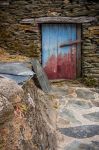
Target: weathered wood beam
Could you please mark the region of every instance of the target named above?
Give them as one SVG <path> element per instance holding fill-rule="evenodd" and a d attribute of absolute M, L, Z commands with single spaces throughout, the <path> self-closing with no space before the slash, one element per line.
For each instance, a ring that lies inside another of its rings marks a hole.
<path fill-rule="evenodd" d="M 76 41 L 71 41 L 62 43 L 60 46 L 61 47 L 69 46 L 75 44 L 81 43 L 83 41 L 81 40 L 74 40 Z"/>
<path fill-rule="evenodd" d="M 20 22 L 20 23 L 25 24 L 33 24 L 35 22 L 39 24 L 42 23 L 86 23 L 94 21 L 98 21 L 97 20 L 95 17 L 91 17 L 83 16 L 81 17 L 47 17 L 33 18 L 22 19 Z"/>
<path fill-rule="evenodd" d="M 94 17 L 91 17 L 84 16 L 80 17 L 45 17 L 37 18 L 34 20 L 38 23 L 84 23 L 91 22 L 96 20 L 96 21 L 98 20 Z"/>

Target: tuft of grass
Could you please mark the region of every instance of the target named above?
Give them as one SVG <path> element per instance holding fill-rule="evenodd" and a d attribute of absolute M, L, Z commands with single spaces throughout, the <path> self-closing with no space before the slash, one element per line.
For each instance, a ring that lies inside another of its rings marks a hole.
<path fill-rule="evenodd" d="M 97 86 L 97 80 L 92 76 L 87 76 L 89 77 L 84 77 L 82 80 L 85 85 L 91 87 Z"/>
<path fill-rule="evenodd" d="M 22 103 L 19 107 L 22 112 L 27 112 L 28 108 L 27 105 L 23 104 Z"/>

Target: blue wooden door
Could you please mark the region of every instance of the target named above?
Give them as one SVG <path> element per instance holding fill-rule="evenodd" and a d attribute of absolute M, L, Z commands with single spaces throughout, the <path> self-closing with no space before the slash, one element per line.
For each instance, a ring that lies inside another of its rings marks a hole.
<path fill-rule="evenodd" d="M 43 24 L 42 27 L 42 65 L 44 69 L 47 74 L 49 79 L 75 79 L 76 77 L 76 45 L 72 45 L 62 46 L 61 45 L 68 42 L 76 40 L 76 25 L 74 24 Z"/>

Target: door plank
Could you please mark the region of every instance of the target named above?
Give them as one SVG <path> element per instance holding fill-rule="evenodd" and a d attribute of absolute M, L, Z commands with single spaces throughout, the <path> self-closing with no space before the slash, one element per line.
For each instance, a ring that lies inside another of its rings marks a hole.
<path fill-rule="evenodd" d="M 81 75 L 81 43 L 78 43 L 77 46 L 77 69 L 76 67 L 77 73 L 77 77 L 80 77 Z M 81 24 L 77 24 L 77 39 L 81 40 Z"/>
<path fill-rule="evenodd" d="M 72 61 L 76 59 L 72 58 L 73 54 L 72 56 L 72 46 L 70 45 L 65 46 L 67 47 L 60 47 L 60 44 L 65 41 L 69 43 L 71 41 L 72 41 L 73 38 L 74 40 L 73 36 L 76 37 L 75 34 L 76 32 L 76 31 L 73 31 L 74 32 L 73 34 L 72 31 L 72 24 L 60 24 L 59 27 L 58 42 L 58 65 L 59 63 L 58 68 L 58 78 L 61 78 L 70 79 L 74 78 L 74 74 L 76 71 L 76 69 L 74 73 L 74 69 L 76 68 L 73 68 L 74 63 L 76 66 L 75 62 Z"/>
<path fill-rule="evenodd" d="M 42 41 L 42 61 L 43 67 L 48 76 L 49 79 L 56 79 L 57 77 L 57 33 L 58 29 L 56 24 L 52 25 L 54 24 L 50 24 L 48 25 L 43 25 L 42 28 L 42 34 L 43 32 Z"/>
<path fill-rule="evenodd" d="M 50 53 L 49 48 L 50 42 L 49 44 L 50 40 L 49 42 L 50 38 L 49 36 L 50 32 L 49 28 L 47 24 L 43 24 L 42 27 L 42 66 L 45 67 L 45 63 L 46 64 L 49 57 L 49 51 Z"/>
<path fill-rule="evenodd" d="M 72 64 L 72 76 L 71 77 L 72 79 L 76 79 L 76 57 L 77 45 L 73 45 L 71 46 L 71 50 Z M 76 32 L 77 34 L 76 29 L 76 24 L 72 24 L 71 27 L 72 32 L 71 30 L 72 37 L 72 41 L 75 41 L 77 37 Z"/>
<path fill-rule="evenodd" d="M 58 75 L 58 79 L 61 79 L 63 76 L 63 51 L 64 53 L 63 49 L 60 48 L 60 43 L 62 43 L 63 42 L 64 36 L 63 24 L 59 24 L 58 27 L 58 39 L 57 43 L 58 47 L 57 62 Z"/>

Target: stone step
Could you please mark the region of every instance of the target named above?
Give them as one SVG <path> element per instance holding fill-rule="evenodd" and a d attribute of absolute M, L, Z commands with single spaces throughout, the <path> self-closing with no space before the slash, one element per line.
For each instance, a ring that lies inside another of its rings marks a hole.
<path fill-rule="evenodd" d="M 81 139 L 91 137 L 97 135 L 99 135 L 99 125 L 83 125 L 81 126 L 73 127 L 65 128 L 61 128 L 58 130 L 62 133 L 61 134 L 71 137 L 73 137 L 79 139 Z"/>
<path fill-rule="evenodd" d="M 92 112 L 94 113 L 84 114 L 83 116 L 88 119 L 94 122 L 99 122 L 99 112 Z"/>
<path fill-rule="evenodd" d="M 99 141 L 94 141 L 86 143 L 80 142 L 82 141 L 75 141 L 77 140 L 74 141 L 69 145 L 63 148 L 65 149 L 62 150 L 99 150 Z"/>

